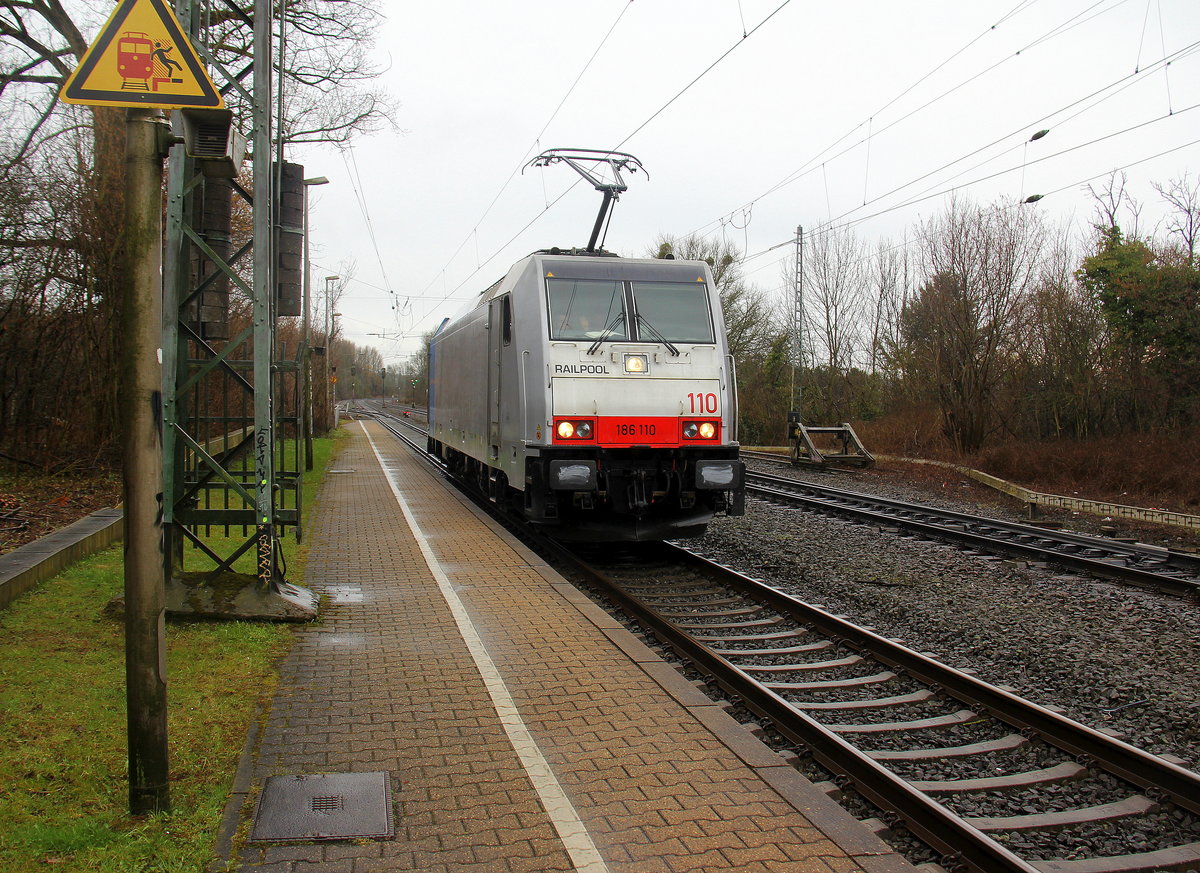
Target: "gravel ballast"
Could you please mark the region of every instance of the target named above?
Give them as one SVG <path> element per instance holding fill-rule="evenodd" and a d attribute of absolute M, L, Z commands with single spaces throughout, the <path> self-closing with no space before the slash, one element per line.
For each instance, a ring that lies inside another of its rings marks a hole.
<path fill-rule="evenodd" d="M 985 681 L 1013 686 L 1019 694 L 1044 705 L 1059 707 L 1069 716 L 1091 726 L 1119 731 L 1129 742 L 1155 753 L 1180 756 L 1193 770 L 1200 759 L 1200 606 L 1191 601 L 1021 563 L 968 554 L 948 545 L 921 541 L 841 519 L 781 507 L 750 498 L 745 517 L 715 519 L 704 537 L 684 544 L 704 555 L 771 584 L 808 602 L 817 603 L 960 668 L 971 668 Z M 836 486 L 975 513 L 982 509 L 972 500 L 860 476 Z M 1009 515 L 983 508 L 982 515 Z"/>

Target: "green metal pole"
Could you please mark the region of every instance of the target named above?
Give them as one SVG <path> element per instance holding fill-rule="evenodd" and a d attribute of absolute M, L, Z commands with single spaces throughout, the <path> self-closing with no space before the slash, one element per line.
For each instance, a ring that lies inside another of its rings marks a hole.
<path fill-rule="evenodd" d="M 253 444 L 257 549 L 257 574 L 260 584 L 275 583 L 274 443 L 272 358 L 274 353 L 273 272 L 273 180 L 271 119 L 272 25 L 271 4 L 266 0 L 256 0 L 254 20 L 253 188 L 254 192 L 253 307 L 253 367 L 255 432 Z"/>

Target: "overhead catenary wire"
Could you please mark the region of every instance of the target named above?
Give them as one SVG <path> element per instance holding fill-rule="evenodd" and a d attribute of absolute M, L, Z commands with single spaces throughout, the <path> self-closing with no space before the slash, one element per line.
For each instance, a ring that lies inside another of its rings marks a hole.
<path fill-rule="evenodd" d="M 401 323 L 402 311 L 395 292 L 390 283 L 379 247 L 377 238 L 365 195 L 362 190 L 361 177 L 353 149 L 343 150 L 343 159 L 367 232 L 385 288 L 390 298 L 390 306 L 397 329 L 402 331 L 403 327 Z"/>
<path fill-rule="evenodd" d="M 829 218 L 822 227 L 812 230 L 814 234 L 842 229 L 885 214 L 995 178 L 1022 168 L 1014 167 L 980 177 L 962 185 L 945 188 L 927 196 L 928 188 L 920 194 L 901 203 L 840 224 L 834 224 L 865 206 L 897 193 L 995 145 L 1019 132 L 1023 133 L 1044 124 L 1061 113 L 1111 91 L 1093 104 L 1056 123 L 1056 128 L 1087 110 L 1091 109 L 1123 90 L 1178 61 L 1200 52 L 1200 42 L 1194 42 L 1102 87 L 1081 98 L 1033 121 L 1026 123 L 997 139 L 868 201 L 837 216 L 833 216 L 827 206 Z M 1163 121 L 1197 107 L 1190 106 L 1183 110 L 1169 110 L 1166 114 L 1096 138 L 1028 163 L 1036 164 L 1140 128 L 1152 123 Z M 791 243 L 791 238 L 744 257 L 742 263 L 747 262 Z M 987 163 L 1003 155 L 998 155 L 982 163 Z"/>
<path fill-rule="evenodd" d="M 1200 48 L 1200 42 L 1196 42 L 1154 62 L 1139 73 L 1129 74 L 1077 100 L 1038 118 L 1021 124 L 994 140 L 892 189 L 872 199 L 867 205 L 903 190 L 978 154 L 1016 135 L 1022 135 L 1022 144 L 1029 142 L 1024 136 L 1029 130 L 1049 125 L 1054 118 L 1053 125 L 1056 130 L 1080 115 L 1138 83 L 1140 77 L 1147 77 L 1158 68 L 1196 53 Z M 1097 102 L 1059 120 L 1058 115 L 1108 91 L 1112 91 Z M 987 160 L 994 160 L 998 155 Z"/>
<path fill-rule="evenodd" d="M 915 114 L 929 108 L 943 97 L 965 86 L 998 67 L 1002 64 L 1008 62 L 1035 47 L 1040 46 L 1072 29 L 1076 28 L 1093 19 L 1108 13 L 1131 0 L 1098 0 L 1098 2 L 1092 3 L 1080 12 L 1068 17 L 1060 23 L 1046 30 L 1036 38 L 1023 45 L 1020 49 L 988 67 L 978 72 L 931 100 L 925 102 L 900 117 L 886 124 L 882 129 L 874 127 L 875 116 L 870 116 L 866 124 L 870 125 L 867 141 L 869 147 L 871 136 L 877 136 L 883 131 L 911 117 Z M 442 303 L 454 296 L 481 270 L 494 260 L 509 246 L 530 229 L 534 224 L 545 216 L 547 212 L 558 204 L 575 185 L 553 198 L 545 197 L 545 208 L 535 215 L 516 232 L 512 237 L 489 256 L 482 259 L 477 255 L 477 266 L 476 271 L 454 287 L 448 289 L 444 295 L 433 306 Z M 900 99 L 909 93 L 921 83 L 952 59 L 968 49 L 972 45 L 992 31 L 999 25 L 1036 5 L 1039 0 L 1024 0 L 1014 6 L 1002 17 L 986 31 L 981 33 L 924 76 L 920 78 L 890 101 L 884 104 L 883 109 L 890 108 Z M 864 206 L 879 202 L 888 196 L 893 196 L 900 191 L 920 181 L 945 171 L 946 169 L 1003 141 L 1003 137 L 994 141 L 987 146 L 975 150 L 944 165 L 936 170 L 930 171 L 903 185 L 898 188 L 894 188 L 883 195 L 867 198 L 867 185 L 868 179 L 864 177 Z M 681 91 L 670 98 L 654 113 L 619 143 L 618 147 L 626 143 L 662 114 L 688 90 L 694 86 L 718 63 L 739 45 L 740 41 L 732 48 L 727 50 L 694 79 Z M 857 218 L 852 222 L 856 224 L 886 212 L 891 212 L 920 201 L 910 199 L 901 204 Z M 946 190 L 956 190 L 1002 174 L 1012 170 L 1006 170 L 998 172 Z M 768 20 L 788 4 L 784 3 L 776 9 L 754 29 L 743 34 L 743 39 L 753 33 L 765 24 Z M 865 140 L 860 140 L 829 158 L 821 165 L 823 169 L 827 162 L 835 159 L 846 152 L 855 148 Z M 467 236 L 468 241 L 474 235 L 476 247 L 480 244 L 480 238 L 478 223 Z M 732 219 L 727 221 L 724 214 L 718 223 L 723 232 L 728 225 L 734 223 Z M 781 184 L 788 184 L 800 177 L 794 172 L 784 179 Z M 496 201 L 505 189 L 501 188 L 501 192 L 481 217 L 481 221 L 488 214 Z M 1110 134 L 1080 145 L 1078 148 L 1118 134 Z M 748 202 L 747 207 L 752 207 L 764 194 Z M 830 224 L 844 217 L 846 213 L 836 217 L 830 216 Z M 1030 163 L 1035 164 L 1049 158 L 1042 158 Z M 629 8 L 627 3 L 622 10 L 622 15 Z M 765 193 L 772 193 L 779 188 L 777 186 Z M 1100 92 L 1095 92 L 1087 98 L 1082 100 L 1090 99 Z M 1083 100 L 1067 105 L 1070 106 L 1079 105 Z M 1002 157 L 1004 152 L 989 160 L 993 160 Z M 851 130 L 849 136 L 855 130 L 860 129 L 863 125 L 859 126 Z M 549 124 L 543 127 L 542 134 L 548 128 Z M 446 276 L 442 274 L 443 285 L 446 281 Z M 838 142 L 843 142 L 847 136 L 843 136 Z M 515 175 L 515 171 L 509 178 L 509 183 Z M 736 216 L 738 209 L 731 213 Z M 428 287 L 432 287 L 435 277 Z M 566 97 L 559 107 L 565 104 Z M 789 239 L 784 245 L 791 243 Z M 808 165 L 802 165 L 802 170 Z M 827 211 L 832 214 L 832 208 Z M 1055 111 L 1061 113 L 1063 109 Z M 920 199 L 928 199 L 926 196 Z M 1138 161 L 1134 164 L 1142 162 Z"/>
<path fill-rule="evenodd" d="M 1097 0 L 1092 5 L 1050 29 L 1032 41 L 907 112 L 873 133 L 878 136 L 944 99 L 980 78 L 1036 47 L 1128 2 L 1130 0 Z M 851 128 L 832 143 L 811 157 L 796 169 L 754 199 L 761 200 L 797 181 L 817 169 L 816 162 L 902 98 L 985 36 L 994 31 L 1001 24 L 1033 5 L 1038 0 L 1024 0 L 1007 14 L 912 84 L 873 113 L 869 118 Z M 867 139 L 858 139 L 822 161 L 820 167 L 857 149 Z M 1113 5 L 1083 20 L 1078 19 L 1107 2 Z M 711 221 L 691 232 L 700 234 L 715 221 Z"/>
<path fill-rule="evenodd" d="M 791 0 L 785 0 L 778 7 L 709 65 L 678 92 L 668 100 L 628 135 L 613 147 L 613 151 L 619 150 L 633 137 L 658 117 L 677 100 L 719 64 L 791 2 Z M 451 298 L 485 266 L 511 245 L 581 182 L 576 179 L 571 185 L 496 250 L 472 273 L 434 304 L 435 307 Z"/>
<path fill-rule="evenodd" d="M 1126 163 L 1101 172 L 1091 174 L 1055 188 L 1047 190 L 1038 196 L 1038 200 L 1073 189 L 1077 189 L 1086 184 L 1109 175 L 1126 171 L 1131 168 L 1195 146 L 1200 146 L 1200 139 L 1196 139 Z M 762 250 L 743 260 L 742 264 L 787 246 L 794 245 L 794 237 Z M 928 238 L 918 230 L 911 240 L 905 231 L 905 240 L 880 251 L 888 252 L 906 249 L 913 240 L 922 240 Z M 827 224 L 805 232 L 810 235 L 832 232 L 846 228 L 857 222 L 848 222 L 842 225 L 834 226 Z M 1018 200 L 1004 205 L 1000 208 L 1009 209 L 1025 208 L 1028 203 Z M 750 272 L 756 272 L 782 262 L 777 260 L 768 262 Z"/>
<path fill-rule="evenodd" d="M 827 223 L 810 231 L 810 236 L 839 231 L 891 212 L 955 192 L 993 178 L 1020 170 L 1022 166 L 1013 166 L 959 185 L 941 189 L 933 193 L 925 193 L 899 204 L 837 224 L 832 223 L 846 217 L 849 211 Z M 1151 124 L 1167 120 L 1200 107 L 1199 103 L 1180 110 L 1154 118 L 1037 159 L 1029 163 L 1034 164 L 1054 159 L 1105 140 L 1137 130 Z M 1170 154 L 1196 144 L 1198 140 L 1114 168 L 1118 171 Z M 740 263 L 744 264 L 792 243 L 793 239 L 789 238 L 745 257 Z M 1042 197 L 1070 189 L 1085 182 L 1106 175 L 1113 170 L 1090 175 L 1080 182 L 1073 183 L 1042 193 Z"/>
<path fill-rule="evenodd" d="M 656 119 L 681 97 L 686 93 L 743 44 L 744 41 L 758 31 L 770 21 L 792 1 L 790 0 L 785 0 L 754 27 L 744 34 L 741 40 L 737 41 L 703 69 L 702 71 L 686 84 L 682 89 L 672 96 L 629 134 L 624 137 L 621 141 L 614 146 L 614 150 L 618 150 L 625 146 L 628 142 Z M 523 226 L 511 237 L 499 247 L 487 258 L 480 262 L 474 271 L 464 278 L 461 282 L 435 302 L 433 305 L 435 307 L 445 302 L 456 294 L 460 289 L 474 278 L 483 268 L 497 257 L 531 227 L 536 223 L 553 207 L 562 200 L 566 193 L 573 189 L 579 182 L 577 179 L 569 188 L 552 201 L 548 202 L 544 208 L 527 223 Z M 911 86 L 907 88 L 893 99 L 884 104 L 883 109 L 890 107 L 898 100 L 947 63 L 948 63 L 964 51 L 981 38 L 1000 24 L 1016 15 L 1035 4 L 1039 0 L 1022 0 L 988 29 L 972 40 L 965 46 L 954 53 L 945 61 L 941 63 Z M 917 111 L 931 104 L 928 103 L 909 113 L 898 120 L 888 125 L 885 130 L 893 126 L 900 121 L 908 117 Z M 516 172 L 515 170 L 506 181 L 500 192 L 489 206 L 489 210 L 509 183 Z M 1084 14 L 1088 11 L 1105 2 L 1109 2 L 1109 0 L 1096 0 L 1098 1 L 1087 9 Z M 446 266 L 449 264 L 465 244 L 466 239 L 451 257 Z M 786 181 L 777 185 L 766 193 L 770 193 L 788 183 Z M 970 81 L 987 72 L 986 70 L 956 87 L 960 87 Z M 1061 24 L 1051 30 L 1051 34 L 1060 30 L 1065 26 Z M 436 275 L 426 287 L 426 291 L 436 280 Z M 1030 45 L 1036 44 L 1046 38 L 1044 35 Z M 751 207 L 755 201 L 750 201 L 745 207 Z M 1128 2 L 1128 0 L 1118 0 L 1118 4 Z M 548 124 L 543 127 L 542 134 L 548 128 Z M 628 4 L 623 8 L 622 15 L 628 7 Z M 839 141 L 846 138 L 844 135 Z M 1074 19 L 1068 19 L 1068 23 Z M 442 272 L 447 268 L 444 266 Z M 760 195 L 759 200 L 764 195 Z M 1016 54 L 1020 54 L 1019 50 Z"/>
<path fill-rule="evenodd" d="M 491 212 L 512 181 L 525 166 L 530 155 L 539 149 L 541 140 L 617 27 L 634 1 L 628 0 L 560 100 L 528 148 L 482 213 L 474 223 L 473 228 L 439 271 L 430 281 L 422 293 L 435 283 L 438 275 L 443 275 L 468 241 L 474 234 L 476 246 L 476 270 L 471 274 L 472 278 L 483 266 L 478 254 L 478 228 Z M 547 201 L 546 209 L 550 207 L 543 183 L 544 197 Z"/>

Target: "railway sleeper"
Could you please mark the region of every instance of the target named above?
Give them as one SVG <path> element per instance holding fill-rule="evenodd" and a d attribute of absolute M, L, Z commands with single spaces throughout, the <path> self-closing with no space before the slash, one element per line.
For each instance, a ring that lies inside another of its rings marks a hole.
<path fill-rule="evenodd" d="M 768 619 L 719 623 L 697 623 L 679 622 L 675 624 L 679 627 L 687 630 L 698 629 L 706 629 L 710 630 L 723 629 L 741 629 L 775 627 L 784 624 L 786 620 L 779 615 Z"/>
<path fill-rule="evenodd" d="M 895 706 L 904 706 L 926 701 L 934 697 L 934 693 L 927 689 L 923 689 L 910 693 L 882 698 L 848 701 L 818 702 L 790 702 L 791 706 L 796 709 L 805 711 L 871 709 Z"/>
<path fill-rule="evenodd" d="M 1064 762 L 1050 767 L 1006 775 L 947 780 L 921 780 L 909 782 L 913 787 L 926 793 L 934 794 L 997 791 L 1004 791 L 1081 780 L 1088 774 L 1087 768 L 1075 762 Z"/>
<path fill-rule="evenodd" d="M 760 666 L 750 665 L 738 667 L 744 672 L 751 674 L 775 674 L 797 672 L 815 672 L 839 667 L 852 666 L 864 662 L 864 658 L 859 655 L 852 655 L 843 658 L 825 661 L 800 663 L 789 665 L 780 665 Z"/>
<path fill-rule="evenodd" d="M 728 659 L 735 660 L 739 657 L 771 657 L 812 653 L 826 650 L 833 647 L 834 643 L 830 640 L 825 639 L 817 642 L 786 647 L 754 649 L 750 650 L 742 649 L 729 649 L 713 648 L 714 653 Z"/>
<path fill-rule="evenodd" d="M 966 817 L 966 821 L 977 829 L 987 832 L 1033 830 L 1051 830 L 1092 823 L 1110 821 L 1139 816 L 1157 811 L 1162 807 L 1143 795 L 1136 794 L 1119 801 L 1098 805 L 1054 812 L 998 817 Z"/>
<path fill-rule="evenodd" d="M 900 732 L 949 727 L 965 724 L 978 719 L 980 715 L 970 710 L 960 710 L 951 714 L 909 721 L 897 722 L 854 724 L 826 724 L 822 726 L 828 730 L 841 734 L 854 734 Z"/>
<path fill-rule="evenodd" d="M 690 619 L 730 618 L 760 614 L 765 610 L 760 604 L 733 609 L 717 610 L 690 610 L 686 612 L 667 613 L 671 618 Z M 665 610 L 669 608 L 670 604 L 659 605 L 659 610 Z"/>
<path fill-rule="evenodd" d="M 879 761 L 926 761 L 954 757 L 963 757 L 1012 750 L 1027 744 L 1030 739 L 1019 734 L 1010 734 L 998 739 L 950 747 L 896 750 L 881 750 L 865 752 L 873 759 Z"/>
<path fill-rule="evenodd" d="M 688 603 L 695 602 L 695 597 L 708 597 L 722 593 L 713 589 L 696 591 L 685 591 L 677 589 L 661 591 L 657 589 L 638 595 L 644 601 L 652 605 L 656 603 L 666 606 L 672 606 L 672 597 L 689 597 Z M 712 600 L 704 601 L 704 606 L 727 606 L 731 603 L 745 603 L 745 597 L 732 596 L 730 597 L 717 597 Z"/>
<path fill-rule="evenodd" d="M 1178 871 L 1193 870 L 1200 866 L 1200 842 L 1193 842 L 1185 845 L 1136 854 L 1067 860 L 1037 861 L 1031 863 L 1041 873 L 1157 873 L 1161 871 Z"/>
<path fill-rule="evenodd" d="M 764 641 L 775 641 L 787 639 L 799 639 L 806 635 L 810 635 L 812 631 L 804 630 L 791 629 L 783 631 L 771 632 L 760 634 L 728 635 L 693 635 L 697 641 L 705 643 L 728 643 L 732 642 L 749 643 Z M 743 654 L 761 654 L 766 650 L 755 650 L 753 651 L 744 651 Z M 710 625 L 706 625 L 702 628 L 715 628 Z"/>
<path fill-rule="evenodd" d="M 884 671 L 874 674 L 839 680 L 828 680 L 798 683 L 781 683 L 771 682 L 763 683 L 767 688 L 777 691 L 783 690 L 790 691 L 820 691 L 857 688 L 864 686 L 885 683 L 897 678 L 897 674 L 891 671 Z"/>

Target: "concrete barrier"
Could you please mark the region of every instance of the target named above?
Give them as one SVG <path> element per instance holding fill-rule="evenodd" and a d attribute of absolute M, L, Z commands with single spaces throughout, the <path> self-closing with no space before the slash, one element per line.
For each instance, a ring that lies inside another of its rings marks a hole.
<path fill-rule="evenodd" d="M 932 465 L 951 469 L 996 490 L 1014 497 L 1027 504 L 1032 509 L 1038 506 L 1048 506 L 1107 517 L 1200 529 L 1200 516 L 1169 511 L 1096 501 L 1034 491 L 983 472 L 949 462 L 884 455 L 876 455 L 877 459 L 908 463 Z"/>
<path fill-rule="evenodd" d="M 39 539 L 0 556 L 0 609 L 5 608 L 20 595 L 36 585 L 57 575 L 73 563 L 104 549 L 121 540 L 124 534 L 124 518 L 120 508 L 99 510 L 80 520 Z"/>

